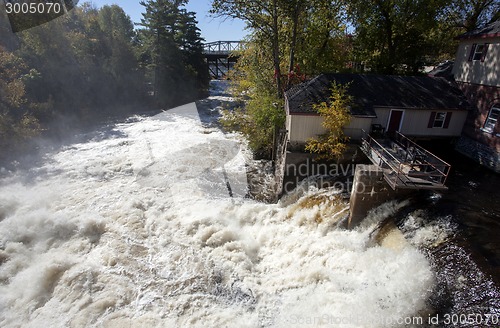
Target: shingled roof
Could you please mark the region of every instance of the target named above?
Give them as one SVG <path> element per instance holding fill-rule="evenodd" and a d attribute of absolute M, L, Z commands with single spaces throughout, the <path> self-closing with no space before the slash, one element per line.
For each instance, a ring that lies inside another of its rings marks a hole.
<path fill-rule="evenodd" d="M 288 102 L 287 113 L 294 114 L 316 114 L 313 108 L 313 104 L 329 101 L 333 81 L 343 85 L 350 83 L 348 92 L 354 99 L 354 103 L 351 109 L 352 116 L 367 117 L 377 117 L 374 108 L 379 107 L 385 107 L 401 109 L 463 110 L 468 110 L 469 105 L 463 93 L 444 79 L 424 76 L 420 77 L 350 74 L 322 74 L 307 82 L 294 86 L 285 93 Z"/>
<path fill-rule="evenodd" d="M 500 20 L 491 23 L 485 26 L 486 27 L 479 28 L 461 35 L 456 38 L 458 39 L 464 39 L 481 38 L 500 37 Z"/>

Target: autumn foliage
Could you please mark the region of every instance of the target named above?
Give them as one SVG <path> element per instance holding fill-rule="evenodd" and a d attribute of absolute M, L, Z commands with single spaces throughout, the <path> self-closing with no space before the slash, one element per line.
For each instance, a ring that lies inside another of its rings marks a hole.
<path fill-rule="evenodd" d="M 337 159 L 343 154 L 347 147 L 348 137 L 344 135 L 343 128 L 350 123 L 350 111 L 349 109 L 352 104 L 352 98 L 348 93 L 348 87 L 333 83 L 331 90 L 330 102 L 322 102 L 312 107 L 322 116 L 323 120 L 322 126 L 327 130 L 322 136 L 308 140 L 306 146 L 306 150 L 312 153 L 319 154 L 318 159 L 331 160 Z"/>

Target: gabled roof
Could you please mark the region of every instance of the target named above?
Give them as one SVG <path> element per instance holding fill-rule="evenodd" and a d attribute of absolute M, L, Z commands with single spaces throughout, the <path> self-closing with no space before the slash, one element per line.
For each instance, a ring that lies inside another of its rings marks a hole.
<path fill-rule="evenodd" d="M 475 30 L 468 32 L 457 37 L 457 39 L 464 39 L 483 38 L 500 37 L 500 20 L 491 23 L 482 28 L 479 28 Z"/>
<path fill-rule="evenodd" d="M 328 102 L 331 94 L 331 86 L 334 81 L 343 85 L 350 83 L 348 93 L 355 99 L 351 111 L 352 116 L 367 117 L 377 117 L 374 108 L 383 107 L 402 109 L 462 110 L 469 110 L 469 105 L 463 93 L 457 88 L 442 78 L 397 76 L 350 74 L 322 74 L 311 80 L 293 87 L 285 93 L 288 104 L 287 112 L 291 114 L 305 114 L 316 115 L 312 105 L 322 102 Z"/>

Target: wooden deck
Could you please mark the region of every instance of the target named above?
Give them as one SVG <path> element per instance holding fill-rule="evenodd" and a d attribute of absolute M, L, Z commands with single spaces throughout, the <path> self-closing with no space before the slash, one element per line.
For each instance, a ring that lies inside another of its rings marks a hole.
<path fill-rule="evenodd" d="M 392 189 L 414 189 L 447 190 L 445 185 L 450 169 L 450 165 L 418 145 L 400 133 L 397 133 L 394 139 L 384 138 L 376 139 L 369 135 L 364 139 L 361 149 L 374 164 L 380 167 L 384 170 L 384 178 Z"/>

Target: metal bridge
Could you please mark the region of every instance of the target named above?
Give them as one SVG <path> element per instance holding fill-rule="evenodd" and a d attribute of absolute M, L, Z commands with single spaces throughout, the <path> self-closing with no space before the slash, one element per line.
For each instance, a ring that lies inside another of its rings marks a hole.
<path fill-rule="evenodd" d="M 239 57 L 238 51 L 242 50 L 243 46 L 243 42 L 239 41 L 217 41 L 215 42 L 205 43 L 203 52 L 209 68 L 209 72 L 212 78 L 218 79 L 222 78 L 226 76 L 228 71 L 233 68 Z"/>

